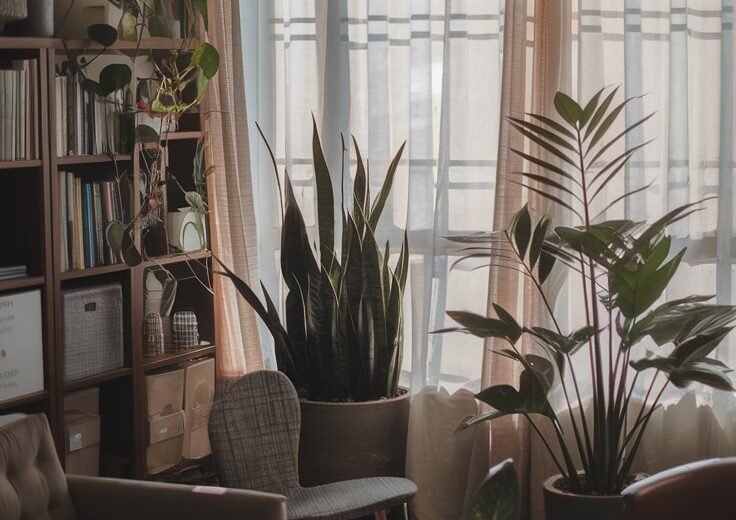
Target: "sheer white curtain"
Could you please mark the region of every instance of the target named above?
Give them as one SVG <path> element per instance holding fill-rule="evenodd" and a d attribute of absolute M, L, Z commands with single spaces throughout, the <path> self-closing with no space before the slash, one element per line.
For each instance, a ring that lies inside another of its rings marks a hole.
<path fill-rule="evenodd" d="M 495 169 L 499 121 L 499 95 L 501 64 L 502 1 L 416 0 L 396 3 L 383 0 L 315 1 L 242 1 L 242 14 L 246 85 L 251 126 L 257 120 L 273 147 L 280 167 L 289 171 L 309 228 L 314 228 L 316 199 L 313 186 L 311 149 L 312 113 L 317 121 L 337 194 L 343 181 L 349 190 L 355 162 L 341 179 L 341 135 L 354 135 L 369 163 L 372 192 L 376 194 L 393 154 L 407 141 L 394 189 L 379 232 L 379 239 L 391 241 L 392 251 L 397 253 L 403 229 L 408 226 L 412 266 L 405 299 L 407 332 L 402 382 L 417 391 L 426 385 L 443 385 L 450 389 L 480 386 L 482 351 L 480 340 L 427 333 L 445 324 L 445 307 L 485 309 L 488 269 L 449 270 L 453 259 L 445 236 L 489 229 L 493 212 Z M 276 186 L 268 154 L 253 126 L 250 131 L 259 237 L 260 273 L 270 293 L 279 294 L 278 262 L 280 229 Z"/>

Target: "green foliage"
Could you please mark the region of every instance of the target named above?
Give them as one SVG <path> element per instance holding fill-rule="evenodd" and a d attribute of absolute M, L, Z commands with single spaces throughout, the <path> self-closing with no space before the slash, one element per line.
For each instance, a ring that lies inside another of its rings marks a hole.
<path fill-rule="evenodd" d="M 290 379 L 304 398 L 323 401 L 363 401 L 394 397 L 397 392 L 403 344 L 403 323 L 402 300 L 407 277 L 409 254 L 406 233 L 395 267 L 389 266 L 389 243 L 383 252 L 375 237 L 375 230 L 392 186 L 403 148 L 403 144 L 390 165 L 379 193 L 371 205 L 365 166 L 356 142 L 357 169 L 352 192 L 353 208 L 342 208 L 340 216 L 342 224 L 341 253 L 335 247 L 335 206 L 332 182 L 315 123 L 313 130 L 313 156 L 317 194 L 318 248 L 314 251 L 288 175 L 284 174 L 283 219 L 281 234 L 281 271 L 287 290 L 283 322 L 264 287 L 265 305 L 246 283 L 225 266 L 223 274 L 231 279 L 240 293 L 265 323 L 274 339 L 278 366 Z M 278 183 L 279 177 L 274 158 L 271 154 Z"/>
<path fill-rule="evenodd" d="M 517 212 L 507 231 L 448 238 L 464 246 L 459 262 L 469 258 L 488 257 L 492 266 L 521 274 L 535 286 L 554 328 L 519 325 L 507 311 L 495 304 L 496 319 L 461 311 L 448 311 L 448 315 L 459 324 L 437 332 L 463 332 L 484 338 L 498 338 L 511 346 L 493 351 L 520 363 L 523 368 L 518 389 L 507 385 L 493 385 L 475 396 L 494 410 L 462 421 L 461 429 L 508 414 L 522 414 L 541 437 L 571 489 L 582 493 L 619 494 L 630 472 L 643 435 L 667 385 L 682 387 L 697 383 L 719 390 L 734 391 L 728 366 L 710 356 L 735 326 L 736 306 L 707 303 L 711 296 L 692 296 L 655 305 L 660 301 L 684 257 L 685 250 L 673 250 L 672 238 L 666 233 L 667 227 L 698 211 L 703 200 L 677 207 L 650 224 L 623 219 L 603 221 L 591 216 L 591 207 L 608 183 L 625 171 L 626 164 L 647 142 L 632 145 L 609 161 L 604 154 L 652 116 L 647 115 L 612 137 L 608 135 L 631 98 L 615 104 L 616 90 L 601 89 L 583 106 L 561 92 L 554 99 L 558 120 L 531 113 L 528 120 L 509 118 L 509 123 L 541 151 L 543 156 L 512 150 L 535 170 L 519 172 L 520 184 L 569 215 L 575 225 L 552 227 L 547 216 L 535 222 L 526 205 Z M 553 298 L 544 284 L 556 265 L 581 277 L 586 324 L 575 331 L 562 331 L 554 315 Z M 583 376 L 592 383 L 592 416 L 587 418 L 572 357 L 586 349 L 591 370 Z M 628 421 L 631 396 L 641 371 L 651 374 L 644 404 L 634 421 Z M 557 459 L 551 445 L 532 420 L 533 415 L 552 424 L 563 460 Z M 550 392 L 561 387 L 567 409 L 557 413 L 548 402 Z M 518 345 L 526 336 L 540 353 L 521 355 Z M 638 353 L 646 337 L 666 353 Z M 599 215 L 647 187 L 643 186 L 614 199 Z M 567 437 L 558 414 L 568 414 L 573 435 Z M 572 463 L 574 451 L 582 468 Z M 586 478 L 577 477 L 581 468 Z"/>
<path fill-rule="evenodd" d="M 480 485 L 474 496 L 469 511 L 464 515 L 464 520 L 516 520 L 520 519 L 519 504 L 520 496 L 518 479 L 511 458 L 493 467 Z"/>

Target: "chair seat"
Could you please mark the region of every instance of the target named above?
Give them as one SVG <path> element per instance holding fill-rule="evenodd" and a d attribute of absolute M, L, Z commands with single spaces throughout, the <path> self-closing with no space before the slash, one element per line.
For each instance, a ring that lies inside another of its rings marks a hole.
<path fill-rule="evenodd" d="M 415 484 L 409 480 L 395 477 L 377 477 L 344 481 L 308 488 L 300 488 L 287 494 L 287 515 L 290 520 L 312 519 L 331 520 L 348 520 L 357 518 L 404 504 L 418 491 Z"/>

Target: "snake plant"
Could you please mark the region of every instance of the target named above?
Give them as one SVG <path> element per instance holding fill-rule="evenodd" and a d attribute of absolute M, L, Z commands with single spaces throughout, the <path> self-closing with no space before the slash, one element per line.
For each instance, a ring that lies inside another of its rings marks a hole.
<path fill-rule="evenodd" d="M 606 204 L 601 198 L 605 187 L 622 172 L 634 153 L 648 143 L 631 144 L 609 161 L 607 152 L 650 118 L 651 114 L 612 135 L 613 125 L 632 98 L 614 104 L 616 90 L 601 90 L 583 105 L 561 92 L 554 99 L 557 118 L 531 113 L 526 119 L 509 118 L 509 123 L 545 156 L 513 149 L 531 168 L 519 173 L 519 183 L 557 207 L 572 224 L 553 226 L 549 217 L 533 218 L 527 206 L 519 210 L 507 231 L 451 238 L 465 245 L 467 257 L 488 256 L 493 266 L 523 275 L 534 288 L 545 311 L 546 323 L 521 324 L 501 305 L 494 305 L 495 318 L 462 311 L 447 312 L 460 325 L 443 331 L 461 331 L 484 338 L 499 338 L 501 345 L 494 352 L 522 364 L 518 388 L 495 384 L 475 395 L 494 410 L 465 420 L 460 428 L 511 414 L 522 415 L 540 436 L 571 492 L 611 495 L 619 493 L 626 484 L 645 431 L 655 411 L 661 406 L 663 393 L 671 385 L 681 388 L 697 383 L 719 390 L 733 391 L 729 368 L 711 354 L 734 327 L 735 306 L 707 303 L 713 296 L 693 296 L 662 302 L 663 295 L 683 259 L 685 249 L 676 250 L 666 228 L 697 210 L 703 200 L 678 207 L 651 223 L 623 219 L 605 220 L 606 211 L 648 187 L 634 189 Z M 557 268 L 579 279 L 582 326 L 570 330 L 555 315 L 555 293 L 548 281 Z M 564 406 L 556 409 L 548 397 L 557 389 L 564 398 Z M 548 439 L 538 424 L 547 421 L 555 440 Z M 595 204 L 604 209 L 595 217 L 592 212 Z M 641 400 L 637 383 L 645 383 Z M 583 364 L 572 362 L 579 356 L 585 357 Z M 592 388 L 592 395 L 582 393 L 585 388 Z"/>
<path fill-rule="evenodd" d="M 282 213 L 281 246 L 281 273 L 288 291 L 284 305 L 284 320 L 280 318 L 273 300 L 261 283 L 265 304 L 252 288 L 221 263 L 224 272 L 266 325 L 274 340 L 278 368 L 288 376 L 303 398 L 320 401 L 363 401 L 394 397 L 397 393 L 403 342 L 402 298 L 407 278 L 409 254 L 406 231 L 395 267 L 389 261 L 389 242 L 382 250 L 375 236 L 376 228 L 390 193 L 404 146 L 400 148 L 390 164 L 381 188 L 372 201 L 367 172 L 357 143 L 353 140 L 357 164 L 352 191 L 352 210 L 340 205 L 341 237 L 336 237 L 335 203 L 331 178 L 315 123 L 313 133 L 313 160 L 317 197 L 318 247 L 312 248 L 303 216 L 296 199 L 288 173 L 284 173 L 284 190 L 279 181 L 278 169 L 271 149 L 264 137 L 271 157 L 279 189 Z"/>

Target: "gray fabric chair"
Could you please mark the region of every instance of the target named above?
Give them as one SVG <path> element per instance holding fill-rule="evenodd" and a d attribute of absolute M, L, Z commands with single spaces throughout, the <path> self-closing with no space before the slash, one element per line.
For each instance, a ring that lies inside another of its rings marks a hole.
<path fill-rule="evenodd" d="M 255 490 L 281 494 L 287 496 L 287 515 L 289 519 L 350 520 L 405 504 L 417 491 L 416 485 L 407 479 L 392 477 L 367 478 L 345 481 L 308 488 L 300 487 L 298 476 L 298 452 L 301 416 L 298 396 L 293 386 L 286 376 L 277 371 L 260 371 L 245 375 L 220 394 L 214 403 L 209 420 L 209 432 L 214 458 L 221 484 L 228 487 Z"/>

